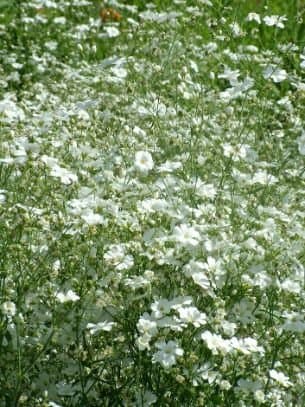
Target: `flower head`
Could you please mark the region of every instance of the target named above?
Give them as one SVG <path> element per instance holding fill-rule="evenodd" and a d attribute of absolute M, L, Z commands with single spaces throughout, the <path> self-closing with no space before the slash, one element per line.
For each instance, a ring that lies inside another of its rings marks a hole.
<path fill-rule="evenodd" d="M 164 368 L 168 368 L 176 364 L 176 360 L 177 356 L 182 356 L 184 353 L 183 349 L 179 347 L 176 341 L 174 341 L 170 340 L 169 342 L 161 341 L 156 343 L 156 347 L 160 350 L 154 354 L 152 359 L 153 363 L 159 362 Z"/>
<path fill-rule="evenodd" d="M 60 292 L 59 291 L 56 295 L 57 300 L 61 303 L 70 302 L 68 301 L 74 302 L 79 300 L 80 298 L 74 291 L 70 290 L 69 289 L 66 293 Z"/>
<path fill-rule="evenodd" d="M 298 150 L 301 155 L 305 155 L 305 131 L 303 131 L 301 135 L 297 140 L 298 148 Z"/>
<path fill-rule="evenodd" d="M 193 227 L 185 224 L 181 224 L 183 225 L 177 226 L 174 229 L 174 240 L 184 246 L 194 246 L 194 247 L 198 245 L 200 241 L 200 236 L 199 232 Z"/>
<path fill-rule="evenodd" d="M 138 151 L 135 155 L 135 168 L 141 172 L 143 172 L 145 173 L 153 169 L 154 165 L 154 163 L 152 157 L 150 153 L 146 151 Z"/>
<path fill-rule="evenodd" d="M 10 301 L 7 301 L 3 303 L 1 307 L 3 313 L 8 316 L 11 317 L 15 315 L 16 313 L 16 306 L 14 302 Z"/>

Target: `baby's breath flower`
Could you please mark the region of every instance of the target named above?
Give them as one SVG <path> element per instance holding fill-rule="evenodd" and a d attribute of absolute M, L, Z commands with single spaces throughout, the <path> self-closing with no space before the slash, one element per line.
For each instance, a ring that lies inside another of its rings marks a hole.
<path fill-rule="evenodd" d="M 144 313 L 143 316 L 141 316 L 137 324 L 137 328 L 142 335 L 145 334 L 152 336 L 156 335 L 158 331 L 156 322 L 148 313 Z"/>
<path fill-rule="evenodd" d="M 201 339 L 203 339 L 209 349 L 211 350 L 212 354 L 216 355 L 222 353 L 220 354 L 225 354 L 229 352 L 232 349 L 230 341 L 222 338 L 220 335 L 211 333 L 211 332 L 207 330 L 201 334 Z"/>
<path fill-rule="evenodd" d="M 116 325 L 117 324 L 113 322 L 103 321 L 96 324 L 92 323 L 88 323 L 87 325 L 87 329 L 89 329 L 90 334 L 93 335 L 101 331 L 107 331 L 107 332 L 111 331 L 114 325 Z"/>
<path fill-rule="evenodd" d="M 270 15 L 272 16 L 265 16 L 263 19 L 264 23 L 268 26 L 275 26 L 275 27 L 283 29 L 285 27 L 284 25 L 284 21 L 288 21 L 287 20 L 286 16 Z"/>
<path fill-rule="evenodd" d="M 200 312 L 197 308 L 192 306 L 193 307 L 186 307 L 178 308 L 178 309 L 180 320 L 188 324 L 189 323 L 197 327 L 204 325 L 207 321 L 207 317 L 205 313 Z"/>
<path fill-rule="evenodd" d="M 146 173 L 154 168 L 154 163 L 152 157 L 150 153 L 146 151 L 138 151 L 135 155 L 135 168 L 141 172 Z"/>
<path fill-rule="evenodd" d="M 305 131 L 303 131 L 301 135 L 297 140 L 298 148 L 298 150 L 301 155 L 305 155 Z"/>
<path fill-rule="evenodd" d="M 183 246 L 192 246 L 194 247 L 198 245 L 200 241 L 200 235 L 198 231 L 193 227 L 185 224 L 181 224 L 180 226 L 175 226 L 173 233 L 174 240 Z"/>
<path fill-rule="evenodd" d="M 289 387 L 293 385 L 292 381 L 291 383 L 288 377 L 281 372 L 276 371 L 275 369 L 271 369 L 269 372 L 270 377 L 274 380 L 280 384 L 284 387 Z"/>
<path fill-rule="evenodd" d="M 1 308 L 4 315 L 11 317 L 15 315 L 16 313 L 16 306 L 14 302 L 10 301 L 5 301 L 7 302 L 2 303 Z"/>
<path fill-rule="evenodd" d="M 246 18 L 246 21 L 254 21 L 258 23 L 259 24 L 261 23 L 261 19 L 259 14 L 252 12 L 248 14 Z"/>
<path fill-rule="evenodd" d="M 55 296 L 56 296 L 57 300 L 61 303 L 65 303 L 70 301 L 73 302 L 78 301 L 80 298 L 74 291 L 70 289 L 65 293 L 61 292 L 57 292 Z"/>
<path fill-rule="evenodd" d="M 165 368 L 169 368 L 177 363 L 176 362 L 177 357 L 182 356 L 184 353 L 183 349 L 179 347 L 177 342 L 175 341 L 170 340 L 169 342 L 161 341 L 156 343 L 155 345 L 159 350 L 153 355 L 152 362 L 155 363 L 159 363 Z"/>
<path fill-rule="evenodd" d="M 153 312 L 153 317 L 156 318 L 162 318 L 162 317 L 170 312 L 172 305 L 171 301 L 169 301 L 166 299 L 161 299 L 157 301 L 156 301 L 151 305 L 151 309 Z"/>
<path fill-rule="evenodd" d="M 285 69 L 282 69 L 277 66 L 273 64 L 269 64 L 264 68 L 263 73 L 263 75 L 265 79 L 272 79 L 274 83 L 279 83 L 287 79 L 287 73 Z"/>
<path fill-rule="evenodd" d="M 145 333 L 145 334 L 138 336 L 137 340 L 136 338 L 136 343 L 138 348 L 140 351 L 149 350 L 150 348 L 150 342 L 152 338 L 150 335 Z"/>

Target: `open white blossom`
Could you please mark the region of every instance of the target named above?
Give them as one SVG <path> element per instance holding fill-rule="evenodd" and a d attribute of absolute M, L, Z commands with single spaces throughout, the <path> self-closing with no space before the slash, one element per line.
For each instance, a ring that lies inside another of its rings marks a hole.
<path fill-rule="evenodd" d="M 86 327 L 88 329 L 89 329 L 90 334 L 93 335 L 101 331 L 107 331 L 107 332 L 111 331 L 114 325 L 116 325 L 117 324 L 113 322 L 103 321 L 96 324 L 92 323 L 88 323 Z"/>
<path fill-rule="evenodd" d="M 77 301 L 81 298 L 71 289 L 66 292 L 67 293 L 61 292 L 56 293 L 56 297 L 57 299 L 60 303 L 73 302 Z"/>
<path fill-rule="evenodd" d="M 154 163 L 152 157 L 150 153 L 146 151 L 138 151 L 135 155 L 135 168 L 141 172 L 146 173 L 154 168 Z"/>
<path fill-rule="evenodd" d="M 259 24 L 261 23 L 261 19 L 259 14 L 252 12 L 248 14 L 246 18 L 246 21 L 254 21 L 258 23 Z"/>
<path fill-rule="evenodd" d="M 264 23 L 268 26 L 275 26 L 275 27 L 283 29 L 285 26 L 284 27 L 284 22 L 288 20 L 287 19 L 285 16 L 272 15 L 270 16 L 265 16 L 263 19 Z"/>
<path fill-rule="evenodd" d="M 157 334 L 158 330 L 156 321 L 147 313 L 144 313 L 140 318 L 137 324 L 137 328 L 139 332 L 143 335 L 144 334 L 146 334 L 152 337 L 153 336 Z"/>
<path fill-rule="evenodd" d="M 10 317 L 14 316 L 16 313 L 16 306 L 14 302 L 10 301 L 7 301 L 3 303 L 2 302 L 1 309 L 4 315 L 6 315 Z"/>
<path fill-rule="evenodd" d="M 284 69 L 282 69 L 277 66 L 272 64 L 268 64 L 264 69 L 263 71 L 263 75 L 265 79 L 272 79 L 273 82 L 278 83 L 283 81 L 288 78 L 286 77 L 288 76 L 286 70 Z"/>
<path fill-rule="evenodd" d="M 298 150 L 301 155 L 305 155 L 305 131 L 303 131 L 301 135 L 297 140 L 298 148 Z"/>
<path fill-rule="evenodd" d="M 281 372 L 276 371 L 275 369 L 271 369 L 269 372 L 270 377 L 274 380 L 276 381 L 284 387 L 289 387 L 293 385 L 293 384 L 289 379 L 289 377 L 288 377 Z"/>
<path fill-rule="evenodd" d="M 68 185 L 78 181 L 78 176 L 65 168 L 59 166 L 55 166 L 51 169 L 50 174 L 51 176 L 56 177 L 61 179 L 62 184 Z"/>
<path fill-rule="evenodd" d="M 99 37 L 103 37 L 102 36 L 110 38 L 114 38 L 119 36 L 120 34 L 120 33 L 119 29 L 113 26 L 105 26 L 104 28 L 105 34 L 103 33 L 99 35 Z"/>
<path fill-rule="evenodd" d="M 153 317 L 156 318 L 161 318 L 165 315 L 169 313 L 171 310 L 172 305 L 171 301 L 170 301 L 166 299 L 161 299 L 157 301 L 156 301 L 151 305 L 151 309 L 153 313 Z"/>
<path fill-rule="evenodd" d="M 119 271 L 126 270 L 130 269 L 133 265 L 134 263 L 134 259 L 132 255 L 126 254 L 126 251 L 124 245 L 117 244 L 113 244 L 108 247 L 108 249 L 104 255 L 104 259 L 107 264 L 113 267 L 117 270 Z"/>
<path fill-rule="evenodd" d="M 97 213 L 95 213 L 91 210 L 90 209 L 88 210 L 83 212 L 83 213 L 81 216 L 81 217 L 88 225 L 92 226 L 96 225 L 105 224 L 105 220 L 103 216 Z"/>
<path fill-rule="evenodd" d="M 192 306 L 190 307 L 184 307 L 178 308 L 178 309 L 180 320 L 187 324 L 191 324 L 197 327 L 204 325 L 207 321 L 207 317 L 205 313 L 200 312 L 196 307 Z"/>
<path fill-rule="evenodd" d="M 184 352 L 182 348 L 179 347 L 177 342 L 171 340 L 167 342 L 163 341 L 158 342 L 154 345 L 160 350 L 153 355 L 152 362 L 155 363 L 159 363 L 165 368 L 169 368 L 174 365 L 176 364 L 176 360 L 178 356 L 183 356 Z"/>
<path fill-rule="evenodd" d="M 173 233 L 174 240 L 183 246 L 193 246 L 193 247 L 197 246 L 200 242 L 200 238 L 201 238 L 199 233 L 194 227 L 184 224 L 182 224 L 178 226 L 175 226 Z"/>
<path fill-rule="evenodd" d="M 232 349 L 231 343 L 230 340 L 224 339 L 220 335 L 211 333 L 209 330 L 205 331 L 201 334 L 201 339 L 205 342 L 207 346 L 211 351 L 213 355 L 221 354 L 225 354 L 231 351 Z"/>

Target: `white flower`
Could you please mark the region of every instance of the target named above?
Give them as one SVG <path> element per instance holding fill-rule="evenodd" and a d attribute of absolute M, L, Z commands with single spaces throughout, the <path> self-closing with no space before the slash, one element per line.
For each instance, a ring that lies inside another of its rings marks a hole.
<path fill-rule="evenodd" d="M 228 80 L 230 82 L 231 86 L 233 86 L 238 83 L 238 78 L 240 75 L 240 74 L 239 70 L 230 70 L 232 69 L 226 66 L 223 73 L 222 74 L 218 74 L 218 78 L 220 78 Z"/>
<path fill-rule="evenodd" d="M 93 335 L 99 332 L 100 331 L 106 331 L 108 332 L 112 330 L 112 327 L 116 324 L 113 322 L 103 321 L 96 324 L 92 323 L 88 323 L 86 327 L 88 329 L 89 329 L 90 334 Z"/>
<path fill-rule="evenodd" d="M 235 162 L 239 161 L 241 159 L 245 159 L 247 155 L 247 150 L 246 146 L 241 144 L 236 144 L 238 145 L 234 146 L 229 143 L 224 143 L 222 146 L 224 154 L 225 157 L 229 157 Z"/>
<path fill-rule="evenodd" d="M 110 69 L 110 70 L 114 76 L 119 77 L 117 78 L 123 79 L 127 77 L 128 73 L 126 69 L 119 65 L 115 65 L 115 66 Z"/>
<path fill-rule="evenodd" d="M 52 401 L 51 400 L 48 404 L 48 407 L 62 407 L 62 406 Z"/>
<path fill-rule="evenodd" d="M 170 173 L 182 167 L 182 163 L 177 161 L 168 161 L 168 160 L 162 164 L 158 167 L 158 171 L 161 173 L 168 172 L 166 173 Z"/>
<path fill-rule="evenodd" d="M 202 198 L 214 199 L 217 193 L 217 191 L 214 185 L 212 184 L 208 184 L 199 180 L 198 180 L 196 184 L 196 189 L 195 191 L 196 195 L 197 195 Z"/>
<path fill-rule="evenodd" d="M 139 332 L 143 335 L 148 335 L 151 337 L 157 334 L 158 330 L 156 321 L 147 313 L 144 313 L 143 316 L 141 316 L 137 324 L 137 328 Z"/>
<path fill-rule="evenodd" d="M 161 341 L 156 343 L 155 345 L 159 350 L 154 354 L 152 358 L 152 362 L 155 363 L 157 362 L 161 364 L 164 368 L 168 368 L 176 364 L 176 357 L 178 356 L 182 356 L 184 353 L 183 349 L 179 347 L 176 341 L 174 341 L 170 340 L 169 342 Z"/>
<path fill-rule="evenodd" d="M 51 169 L 50 174 L 50 175 L 55 177 L 60 178 L 61 182 L 66 185 L 68 185 L 78 181 L 78 177 L 70 171 L 65 168 L 56 165 Z"/>
<path fill-rule="evenodd" d="M 62 16 L 60 17 L 55 17 L 53 20 L 53 21 L 55 24 L 64 25 L 66 24 L 66 18 Z"/>
<path fill-rule="evenodd" d="M 99 214 L 95 213 L 91 210 L 86 210 L 81 216 L 82 219 L 90 226 L 92 226 L 105 223 L 105 220 L 103 216 Z"/>
<path fill-rule="evenodd" d="M 302 290 L 302 288 L 299 282 L 291 280 L 292 279 L 288 278 L 278 285 L 280 286 L 282 290 L 292 293 L 299 294 Z"/>
<path fill-rule="evenodd" d="M 237 22 L 233 22 L 230 26 L 232 33 L 234 37 L 239 37 L 244 35 L 244 34 L 241 28 Z"/>
<path fill-rule="evenodd" d="M 108 250 L 104 255 L 104 259 L 106 263 L 110 265 L 115 267 L 115 269 L 119 271 L 126 270 L 132 267 L 134 263 L 134 259 L 132 255 L 128 255 L 125 253 L 125 249 L 123 245 L 117 245 L 113 244 L 115 245 L 110 245 Z"/>
<path fill-rule="evenodd" d="M 178 310 L 180 319 L 184 322 L 193 324 L 196 327 L 206 324 L 206 315 L 205 313 L 201 313 L 196 307 L 192 306 L 191 307 L 187 307 L 179 308 Z"/>
<path fill-rule="evenodd" d="M 255 21 L 259 24 L 261 23 L 261 19 L 259 14 L 252 12 L 248 14 L 246 18 L 246 21 Z"/>
<path fill-rule="evenodd" d="M 66 293 L 60 292 L 56 293 L 56 297 L 59 302 L 62 303 L 68 302 L 70 301 L 74 302 L 80 299 L 80 298 L 74 291 L 70 290 L 69 289 Z"/>
<path fill-rule="evenodd" d="M 293 332 L 305 333 L 305 322 L 297 320 L 298 321 L 286 321 L 282 326 L 283 330 Z"/>
<path fill-rule="evenodd" d="M 16 313 L 16 306 L 14 302 L 10 301 L 7 301 L 3 303 L 1 307 L 3 313 L 8 316 L 11 317 L 15 315 Z"/>
<path fill-rule="evenodd" d="M 194 282 L 198 285 L 203 289 L 207 291 L 212 295 L 211 286 L 209 278 L 206 273 L 206 264 L 198 261 L 191 260 L 189 263 L 184 266 L 184 271 L 186 275 L 187 276 L 192 278 Z"/>
<path fill-rule="evenodd" d="M 156 301 L 151 305 L 151 309 L 153 312 L 153 317 L 156 318 L 161 318 L 165 315 L 169 313 L 171 310 L 172 303 L 166 299 L 161 299 L 157 301 Z"/>
<path fill-rule="evenodd" d="M 258 170 L 253 176 L 251 183 L 252 184 L 258 183 L 259 184 L 266 185 L 270 185 L 274 184 L 278 182 L 277 178 L 272 175 L 267 173 L 266 170 Z"/>
<path fill-rule="evenodd" d="M 168 328 L 173 331 L 177 332 L 181 332 L 183 329 L 183 325 L 176 316 L 165 316 L 162 318 L 157 320 L 158 329 L 159 328 Z"/>
<path fill-rule="evenodd" d="M 213 355 L 216 355 L 220 353 L 225 354 L 229 352 L 232 348 L 231 345 L 230 340 L 223 339 L 220 335 L 214 334 L 213 335 L 210 331 L 206 331 L 201 334 L 201 339 L 203 339 L 207 346 L 211 351 Z"/>
<path fill-rule="evenodd" d="M 24 120 L 25 116 L 24 112 L 21 108 L 16 105 L 16 103 L 8 98 L 7 98 L 0 101 L 0 117 L 2 114 L 6 117 L 8 122 L 16 121 L 20 120 Z"/>
<path fill-rule="evenodd" d="M 51 51 L 53 51 L 57 49 L 58 45 L 57 41 L 48 41 L 46 42 L 45 43 L 45 47 L 49 49 Z"/>
<path fill-rule="evenodd" d="M 143 172 L 145 173 L 153 169 L 154 165 L 154 163 L 152 157 L 150 153 L 146 151 L 138 151 L 135 155 L 135 168 L 141 172 Z"/>
<path fill-rule="evenodd" d="M 258 345 L 256 340 L 252 338 L 246 337 L 248 338 L 243 338 L 239 339 L 235 337 L 234 337 L 230 339 L 230 341 L 231 347 L 237 350 L 246 355 L 248 355 L 252 353 L 259 353 L 264 354 L 264 350 L 263 347 L 259 346 Z"/>
<path fill-rule="evenodd" d="M 298 150 L 301 155 L 305 155 L 305 131 L 303 131 L 301 135 L 297 140 L 298 148 Z"/>
<path fill-rule="evenodd" d="M 253 392 L 261 388 L 262 387 L 262 383 L 259 381 L 253 381 L 248 379 L 244 379 L 242 378 L 237 381 L 238 388 L 248 391 L 253 391 Z"/>
<path fill-rule="evenodd" d="M 264 23 L 268 26 L 275 26 L 282 29 L 284 28 L 284 26 L 283 22 L 288 20 L 287 19 L 285 16 L 284 16 L 273 15 L 269 16 L 265 16 L 263 19 Z"/>
<path fill-rule="evenodd" d="M 219 94 L 222 100 L 223 99 L 229 101 L 229 100 L 234 99 L 241 97 L 246 97 L 247 93 L 251 93 L 246 91 L 250 90 L 253 86 L 254 82 L 253 78 L 249 77 L 247 77 L 242 81 L 236 81 L 236 83 L 234 83 L 234 86 L 232 86 L 223 91 Z"/>
<path fill-rule="evenodd" d="M 57 276 L 61 268 L 61 263 L 59 259 L 58 259 L 54 261 L 52 265 L 52 274 L 53 276 Z"/>
<path fill-rule="evenodd" d="M 120 32 L 116 27 L 112 26 L 106 26 L 105 28 L 104 26 L 104 31 L 106 32 L 105 36 L 109 38 L 113 38 L 119 36 L 120 34 Z"/>
<path fill-rule="evenodd" d="M 160 13 L 149 10 L 140 13 L 139 16 L 144 20 L 153 21 L 157 23 L 163 23 L 167 21 L 174 20 L 181 15 L 181 13 L 172 11 L 170 12 L 162 12 Z"/>
<path fill-rule="evenodd" d="M 133 276 L 130 278 L 126 278 L 124 281 L 124 285 L 134 290 L 138 288 L 144 287 L 150 284 L 151 282 L 151 281 L 148 277 L 144 276 Z"/>
<path fill-rule="evenodd" d="M 156 212 L 158 213 L 163 212 L 167 213 L 167 212 L 169 205 L 167 201 L 163 199 L 146 199 L 142 201 L 137 203 L 138 209 L 139 211 L 143 212 L 152 213 Z"/>
<path fill-rule="evenodd" d="M 152 338 L 149 334 L 145 334 L 140 336 L 136 339 L 136 343 L 137 345 L 139 350 L 141 351 L 145 350 L 149 350 L 150 348 L 150 342 Z"/>
<path fill-rule="evenodd" d="M 175 227 L 173 232 L 174 240 L 184 246 L 192 246 L 194 247 L 198 245 L 200 241 L 200 236 L 199 232 L 193 227 L 185 224 L 181 224 L 183 225 L 177 226 Z"/>
<path fill-rule="evenodd" d="M 229 381 L 225 380 L 221 380 L 219 384 L 220 388 L 223 390 L 229 390 L 232 386 Z"/>
<path fill-rule="evenodd" d="M 290 382 L 288 377 L 286 376 L 281 372 L 276 371 L 276 370 L 273 369 L 269 371 L 269 374 L 272 379 L 276 381 L 284 387 L 287 387 L 292 386 L 292 383 Z"/>
<path fill-rule="evenodd" d="M 198 285 L 203 289 L 210 292 L 211 288 L 211 285 L 209 279 L 205 273 L 203 272 L 195 272 L 191 274 L 192 280 L 193 278 L 194 283 Z"/>
<path fill-rule="evenodd" d="M 224 333 L 229 336 L 233 336 L 236 331 L 237 327 L 237 324 L 224 320 L 223 320 L 221 324 L 222 328 Z"/>
<path fill-rule="evenodd" d="M 263 75 L 265 79 L 272 79 L 274 83 L 279 83 L 283 81 L 287 78 L 287 72 L 283 69 L 278 68 L 277 66 L 273 64 L 268 64 L 263 71 Z"/>
<path fill-rule="evenodd" d="M 257 402 L 261 404 L 262 403 L 265 401 L 265 395 L 263 391 L 259 389 L 254 392 L 254 397 Z"/>
<path fill-rule="evenodd" d="M 250 299 L 244 298 L 240 301 L 241 302 L 235 304 L 232 309 L 232 313 L 237 317 L 235 318 L 243 324 L 247 324 L 252 323 L 255 319 L 254 313 L 255 307 L 254 303 L 249 300 Z"/>
<path fill-rule="evenodd" d="M 1 188 L 0 193 L 0 204 L 5 202 L 6 200 L 6 195 L 5 195 L 7 191 L 6 190 L 2 190 Z"/>

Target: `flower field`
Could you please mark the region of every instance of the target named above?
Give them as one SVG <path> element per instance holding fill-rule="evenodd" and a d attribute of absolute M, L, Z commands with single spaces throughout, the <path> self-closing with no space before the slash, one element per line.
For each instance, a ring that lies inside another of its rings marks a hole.
<path fill-rule="evenodd" d="M 0 407 L 253 407 L 305 407 L 305 21 L 305 2 L 273 0 L 109 0 L 102 3 L 92 0 L 0 0 Z"/>

